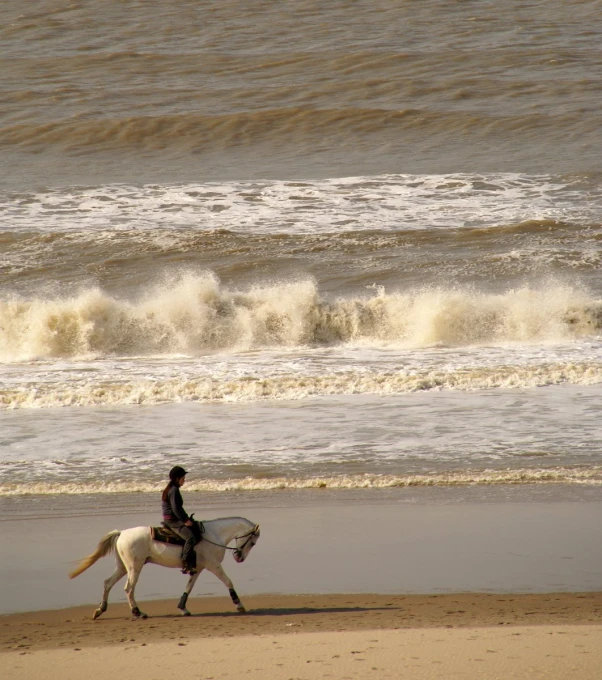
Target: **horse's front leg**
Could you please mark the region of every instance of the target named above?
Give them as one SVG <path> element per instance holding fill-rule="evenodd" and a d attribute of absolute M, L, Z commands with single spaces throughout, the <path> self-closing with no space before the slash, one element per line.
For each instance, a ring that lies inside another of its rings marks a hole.
<path fill-rule="evenodd" d="M 186 588 L 179 601 L 177 606 L 183 616 L 191 616 L 191 614 L 187 608 L 187 601 L 188 597 L 194 586 L 202 570 L 202 568 L 189 578 Z"/>
<path fill-rule="evenodd" d="M 244 613 L 247 611 L 241 602 L 235 590 L 232 582 L 225 572 L 220 564 L 208 566 L 205 567 L 212 573 L 229 589 L 229 593 L 234 604 L 236 605 L 238 612 Z"/>

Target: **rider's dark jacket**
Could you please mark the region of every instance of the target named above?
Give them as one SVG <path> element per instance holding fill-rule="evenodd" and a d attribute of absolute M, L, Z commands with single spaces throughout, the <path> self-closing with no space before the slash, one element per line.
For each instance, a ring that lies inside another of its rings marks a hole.
<path fill-rule="evenodd" d="M 183 507 L 183 500 L 178 486 L 174 484 L 170 486 L 167 495 L 167 500 L 162 502 L 162 512 L 164 520 L 173 521 L 178 521 L 185 522 L 189 520 L 189 516 L 185 511 Z"/>

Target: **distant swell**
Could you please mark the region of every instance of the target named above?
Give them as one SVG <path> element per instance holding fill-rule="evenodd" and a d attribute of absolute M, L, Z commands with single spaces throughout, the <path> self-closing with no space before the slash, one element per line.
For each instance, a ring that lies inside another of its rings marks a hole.
<path fill-rule="evenodd" d="M 170 148 L 192 151 L 221 149 L 259 142 L 277 144 L 292 140 L 328 140 L 330 145 L 339 142 L 349 144 L 354 137 L 361 143 L 370 138 L 395 139 L 395 134 L 447 135 L 453 133 L 468 133 L 472 135 L 511 134 L 532 130 L 553 132 L 577 124 L 583 129 L 584 123 L 579 115 L 570 121 L 566 116 L 560 120 L 545 114 L 535 114 L 499 118 L 468 112 L 442 112 L 414 109 L 396 110 L 348 107 L 339 109 L 283 108 L 215 115 L 188 114 L 156 116 L 133 116 L 129 118 L 70 120 L 36 125 L 17 124 L 0 129 L 0 144 L 45 149 L 53 147 L 68 151 L 97 151 L 121 149 L 150 149 L 158 150 Z"/>
<path fill-rule="evenodd" d="M 440 344 L 451 346 L 485 345 L 495 343 L 565 341 L 599 334 L 602 323 L 602 303 L 570 287 L 554 286 L 544 289 L 523 288 L 496 295 L 464 289 L 447 290 L 436 288 L 399 293 L 380 290 L 368 297 L 322 299 L 313 281 L 267 285 L 242 291 L 227 290 L 213 275 L 190 274 L 148 290 L 138 301 L 118 300 L 98 289 L 85 290 L 70 298 L 36 299 L 9 298 L 0 301 L 0 361 L 11 362 L 36 359 L 184 354 L 192 356 L 210 352 L 233 352 L 260 349 L 342 345 L 350 343 L 364 346 L 425 347 Z"/>
<path fill-rule="evenodd" d="M 602 468 L 593 466 L 585 468 L 565 468 L 561 467 L 536 469 L 461 471 L 428 475 L 378 475 L 374 474 L 295 478 L 282 477 L 266 479 L 248 477 L 241 479 L 219 480 L 209 480 L 202 482 L 190 482 L 187 486 L 187 492 L 222 492 L 241 491 L 245 492 L 290 489 L 304 490 L 321 489 L 377 489 L 403 487 L 496 485 L 501 484 L 575 484 L 602 485 Z M 158 493 L 163 486 L 157 483 L 122 481 L 90 482 L 79 480 L 75 482 L 25 482 L 0 484 L 0 497 L 8 496 L 68 494 L 74 495 L 128 493 Z"/>

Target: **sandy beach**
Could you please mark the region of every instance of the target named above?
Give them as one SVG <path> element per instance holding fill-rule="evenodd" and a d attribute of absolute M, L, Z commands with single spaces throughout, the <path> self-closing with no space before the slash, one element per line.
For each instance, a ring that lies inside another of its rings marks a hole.
<path fill-rule="evenodd" d="M 559 678 L 598 678 L 602 664 L 602 593 L 576 593 L 509 595 L 468 593 L 425 596 L 340 595 L 258 596 L 247 598 L 247 615 L 234 614 L 226 598 L 194 598 L 190 601 L 191 617 L 183 618 L 174 613 L 173 601 L 156 601 L 143 603 L 149 619 L 132 621 L 125 604 L 114 605 L 101 620 L 91 621 L 92 606 L 10 615 L 0 618 L 0 660 L 5 678 L 106 678 L 117 674 L 132 678 L 161 678 L 174 673 L 207 680 L 230 677 L 287 679 L 340 678 Z"/>

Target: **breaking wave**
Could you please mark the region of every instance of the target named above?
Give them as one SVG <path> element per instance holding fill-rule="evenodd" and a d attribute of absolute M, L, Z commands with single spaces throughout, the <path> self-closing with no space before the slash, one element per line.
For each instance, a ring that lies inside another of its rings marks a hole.
<path fill-rule="evenodd" d="M 260 349 L 342 345 L 348 343 L 366 346 L 416 348 L 432 346 L 479 346 L 500 343 L 533 343 L 565 341 L 599 334 L 602 323 L 602 302 L 572 287 L 553 285 L 539 290 L 527 287 L 491 295 L 473 290 L 432 288 L 407 292 L 389 292 L 377 288 L 372 296 L 340 298 L 332 301 L 322 298 L 313 280 L 260 286 L 244 291 L 233 291 L 223 287 L 214 275 L 189 274 L 155 287 L 134 302 L 115 298 L 99 289 L 84 290 L 71 297 L 47 299 L 6 298 L 0 301 L 0 361 L 11 362 L 50 358 L 168 355 L 173 354 L 200 355 L 213 352 L 234 352 Z"/>

